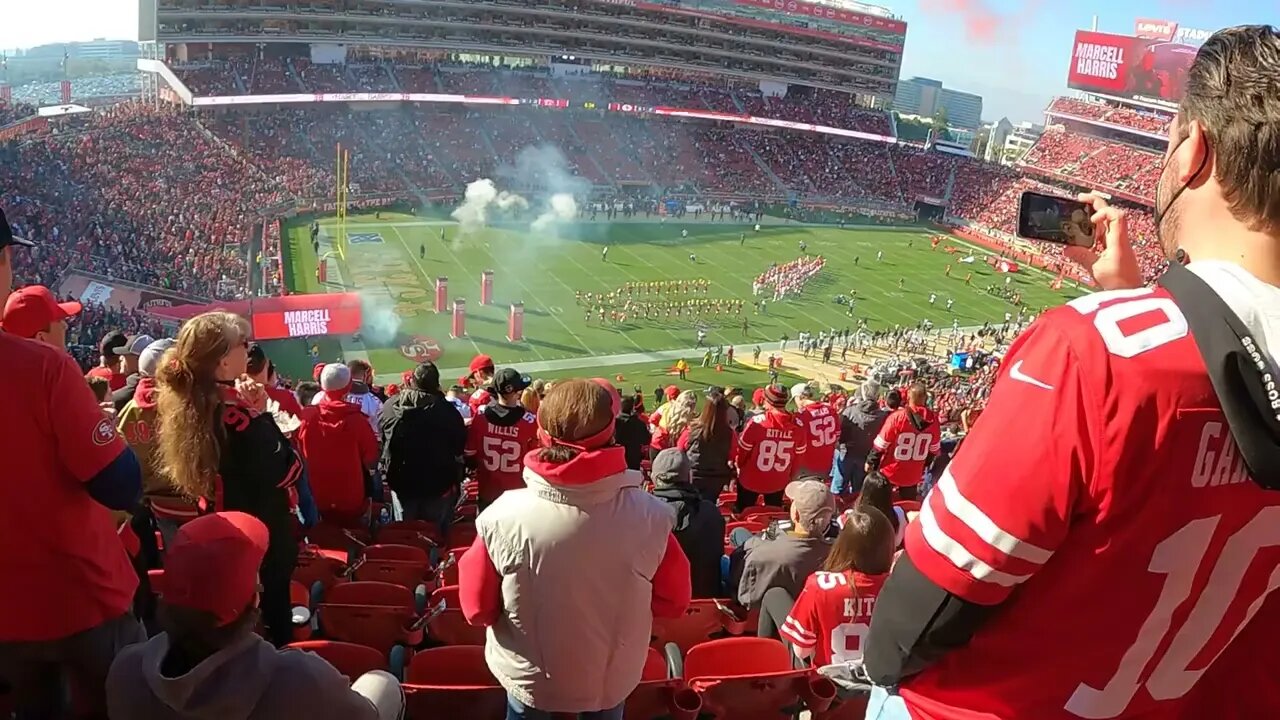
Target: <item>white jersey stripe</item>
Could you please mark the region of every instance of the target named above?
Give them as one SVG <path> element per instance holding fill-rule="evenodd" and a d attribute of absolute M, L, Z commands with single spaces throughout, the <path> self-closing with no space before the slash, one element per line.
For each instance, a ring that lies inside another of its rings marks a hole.
<path fill-rule="evenodd" d="M 992 547 L 1009 556 L 1037 564 L 1042 564 L 1049 560 L 1053 553 L 1023 540 L 1001 529 L 987 515 L 960 492 L 949 466 L 943 473 L 935 488 L 939 493 L 943 503 L 949 513 L 970 528 L 975 534 Z"/>
<path fill-rule="evenodd" d="M 946 534 L 938 524 L 930 503 L 926 501 L 917 519 L 920 524 L 922 535 L 928 545 L 951 562 L 956 567 L 979 581 L 992 583 L 1006 587 L 1012 587 L 1028 579 L 1030 575 L 1015 576 L 996 570 L 976 557 L 958 542 Z"/>

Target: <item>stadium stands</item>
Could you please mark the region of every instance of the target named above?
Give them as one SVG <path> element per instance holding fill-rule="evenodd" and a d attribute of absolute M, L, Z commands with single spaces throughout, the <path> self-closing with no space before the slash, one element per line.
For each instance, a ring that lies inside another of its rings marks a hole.
<path fill-rule="evenodd" d="M 1097 102 L 1092 102 L 1062 97 L 1056 97 L 1045 111 L 1064 116 L 1095 121 L 1133 130 L 1162 135 L 1166 134 L 1172 118 L 1169 114 L 1156 111 L 1140 112 L 1132 108 Z"/>
<path fill-rule="evenodd" d="M 1022 159 L 1021 164 L 1071 178 L 1080 185 L 1110 190 L 1118 190 L 1144 198 L 1151 199 L 1159 172 L 1161 158 L 1154 152 L 1099 137 L 1076 133 L 1052 125 Z"/>

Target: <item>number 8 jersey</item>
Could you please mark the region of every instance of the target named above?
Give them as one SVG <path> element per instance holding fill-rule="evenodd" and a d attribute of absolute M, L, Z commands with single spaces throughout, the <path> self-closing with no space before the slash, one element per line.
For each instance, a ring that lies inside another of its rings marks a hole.
<path fill-rule="evenodd" d="M 975 630 L 971 640 L 901 684 L 900 692 L 913 718 L 958 720 L 1006 718 L 1181 718 L 1209 692 L 1262 706 L 1267 695 L 1209 679 L 1251 676 L 1242 665 L 1259 659 L 1226 650 L 1235 638 L 1276 624 L 1256 614 L 1280 579 L 1280 492 L 1267 492 L 1247 477 L 1197 347 L 1179 308 L 1161 287 L 1091 294 L 1045 315 L 1012 345 L 982 419 L 925 501 L 918 519 L 908 527 L 905 548 L 911 564 L 932 583 L 969 603 L 1001 607 Z M 1280 708 L 1257 707 L 1248 717 L 1278 717 Z M 881 597 L 892 594 L 893 577 Z"/>

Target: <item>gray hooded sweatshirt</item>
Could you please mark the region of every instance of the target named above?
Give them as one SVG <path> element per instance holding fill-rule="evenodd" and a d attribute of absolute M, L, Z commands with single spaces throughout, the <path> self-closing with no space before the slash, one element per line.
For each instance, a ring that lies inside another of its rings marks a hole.
<path fill-rule="evenodd" d="M 349 680 L 318 655 L 297 650 L 279 650 L 252 632 L 201 662 L 187 674 L 176 677 L 163 677 L 160 667 L 169 649 L 168 635 L 163 633 L 146 642 L 128 647 L 113 661 L 106 683 L 108 713 L 111 720 L 378 720 L 379 714 L 372 702 L 351 689 Z"/>

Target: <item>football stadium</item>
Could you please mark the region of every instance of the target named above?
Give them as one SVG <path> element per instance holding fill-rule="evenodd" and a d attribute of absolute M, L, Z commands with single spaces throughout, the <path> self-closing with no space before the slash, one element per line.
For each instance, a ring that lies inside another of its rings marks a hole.
<path fill-rule="evenodd" d="M 1035 59 L 1064 66 L 1068 83 L 1031 124 L 901 113 L 910 83 L 901 72 L 911 26 L 939 20 L 853 0 L 138 0 L 139 36 L 125 70 L 96 73 L 103 41 L 68 47 L 33 76 L 32 53 L 0 57 L 0 277 L 8 277 L 0 335 L 5 455 L 18 460 L 1 496 L 0 719 L 680 720 L 1277 717 L 1275 653 L 1276 586 L 1275 391 L 1280 219 L 1270 192 L 1280 185 L 1280 33 L 1266 25 L 1207 32 L 1175 21 L 1106 17 Z M 1019 204 L 1025 192 L 1085 202 L 1074 216 L 1092 216 L 1092 249 L 1022 237 Z"/>

